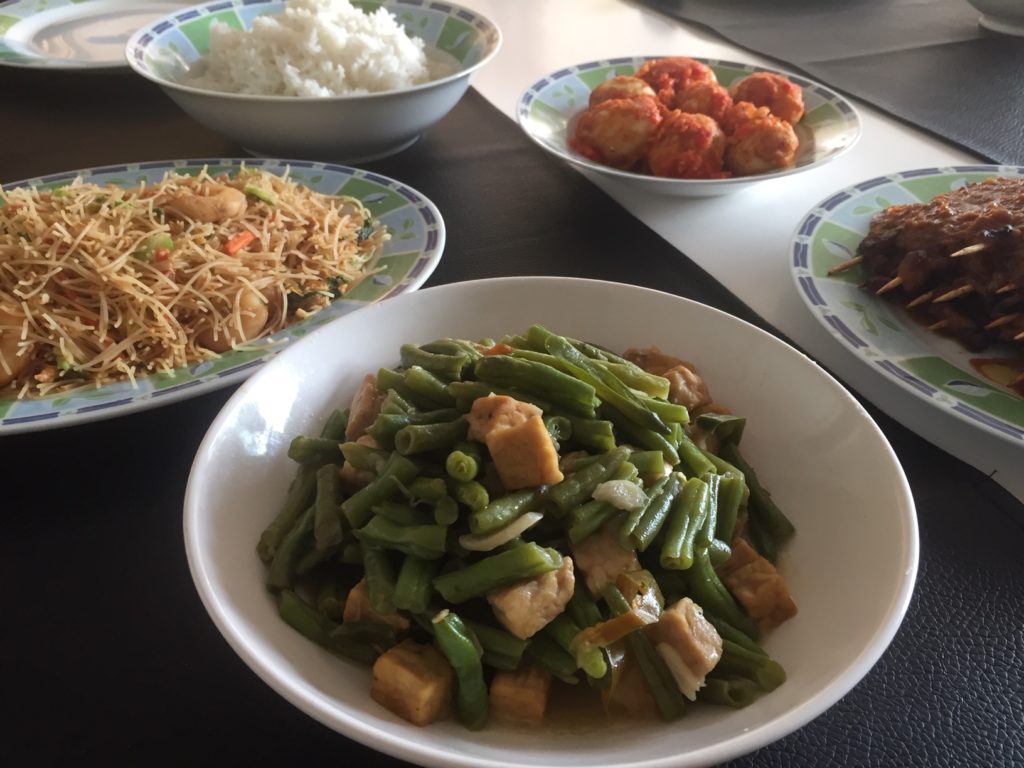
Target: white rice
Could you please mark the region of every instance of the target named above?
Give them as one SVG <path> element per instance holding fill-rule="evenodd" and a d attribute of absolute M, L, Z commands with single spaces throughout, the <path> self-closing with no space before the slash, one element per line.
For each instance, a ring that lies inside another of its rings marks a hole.
<path fill-rule="evenodd" d="M 349 0 L 288 0 L 286 9 L 280 14 L 257 17 L 248 33 L 216 21 L 210 27 L 209 50 L 181 81 L 184 85 L 239 94 L 315 97 L 387 91 L 418 85 L 451 73 L 454 69 L 447 64 L 428 59 L 422 39 L 409 36 L 393 15 L 382 7 L 370 15 L 352 6 Z"/>

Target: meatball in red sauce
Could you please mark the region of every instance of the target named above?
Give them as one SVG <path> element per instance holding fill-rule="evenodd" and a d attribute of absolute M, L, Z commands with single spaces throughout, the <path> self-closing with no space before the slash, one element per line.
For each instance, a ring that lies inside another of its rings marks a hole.
<path fill-rule="evenodd" d="M 658 129 L 647 155 L 650 170 L 655 176 L 695 179 L 718 179 L 727 177 L 729 173 L 723 169 L 723 158 L 726 146 L 726 136 L 717 123 L 708 115 L 687 113 L 676 110 L 665 117 Z"/>
<path fill-rule="evenodd" d="M 628 170 L 640 165 L 662 120 L 662 111 L 657 101 L 649 96 L 630 99 L 610 99 L 587 109 L 579 118 L 569 143 L 571 148 L 588 159 L 620 169 Z"/>
<path fill-rule="evenodd" d="M 589 106 L 593 106 L 607 100 L 616 99 L 629 99 L 644 97 L 656 98 L 656 92 L 644 81 L 636 77 L 626 76 L 616 76 L 599 84 L 591 93 L 589 99 Z"/>
<path fill-rule="evenodd" d="M 798 123 L 804 113 L 804 106 L 801 88 L 784 76 L 766 72 L 756 72 L 732 84 L 729 90 L 734 101 L 748 101 L 758 107 L 767 107 L 773 115 L 792 124 Z"/>

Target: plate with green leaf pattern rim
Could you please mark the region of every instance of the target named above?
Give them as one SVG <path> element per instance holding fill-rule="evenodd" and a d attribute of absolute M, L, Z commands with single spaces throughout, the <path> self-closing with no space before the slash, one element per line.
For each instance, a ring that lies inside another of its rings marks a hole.
<path fill-rule="evenodd" d="M 798 292 L 813 316 L 863 363 L 924 401 L 970 425 L 1018 446 L 1024 446 L 1024 399 L 1011 390 L 982 377 L 971 364 L 971 358 L 1020 357 L 1021 349 L 1007 349 L 1005 354 L 995 348 L 972 354 L 953 340 L 934 334 L 911 319 L 902 308 L 861 288 L 864 277 L 860 265 L 830 277 L 827 270 L 853 257 L 873 215 L 890 205 L 927 202 L 939 194 L 993 177 L 1024 177 L 1024 166 L 971 165 L 906 171 L 868 180 L 843 189 L 818 204 L 799 222 L 790 251 L 792 273 Z"/>
<path fill-rule="evenodd" d="M 785 76 L 802 88 L 806 109 L 804 117 L 794 128 L 800 141 L 795 167 L 758 175 L 720 179 L 676 179 L 624 171 L 594 162 L 578 154 L 568 146 L 569 133 L 576 117 L 586 108 L 591 91 L 604 81 L 618 75 L 633 75 L 645 62 L 664 56 L 631 56 L 588 62 L 561 69 L 534 83 L 520 98 L 516 111 L 518 122 L 529 138 L 549 152 L 573 164 L 659 193 L 682 196 L 702 196 L 726 194 L 748 188 L 760 182 L 788 176 L 818 167 L 836 158 L 851 148 L 861 136 L 861 121 L 853 105 L 838 93 L 804 77 L 780 70 L 747 64 L 696 57 L 691 57 L 709 66 L 720 83 L 727 87 L 736 80 L 756 72 L 771 72 Z"/>
<path fill-rule="evenodd" d="M 190 5 L 189 0 L 15 0 L 0 4 L 0 66 L 30 69 L 89 71 L 124 69 L 128 67 L 124 48 L 134 30 L 176 9 L 182 10 Z"/>
<path fill-rule="evenodd" d="M 0 399 L 0 435 L 57 428 L 120 416 L 190 398 L 242 381 L 292 342 L 320 326 L 364 306 L 419 288 L 436 268 L 445 246 L 445 224 L 436 206 L 416 190 L 387 177 L 346 166 L 299 160 L 215 158 L 149 162 L 78 170 L 3 185 L 5 189 L 28 186 L 46 189 L 63 185 L 78 177 L 94 183 L 128 186 L 159 181 L 169 171 L 195 174 L 205 167 L 212 173 L 233 173 L 243 166 L 280 174 L 287 172 L 292 180 L 323 194 L 343 194 L 358 198 L 392 234 L 369 266 L 377 270 L 325 309 L 278 332 L 211 359 L 165 373 L 140 378 L 135 382 L 116 382 L 96 388 L 86 388 L 42 398 Z"/>

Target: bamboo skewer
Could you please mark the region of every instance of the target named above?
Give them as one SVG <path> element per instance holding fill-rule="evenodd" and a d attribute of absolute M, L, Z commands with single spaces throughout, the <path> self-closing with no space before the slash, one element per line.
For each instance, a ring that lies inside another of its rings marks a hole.
<path fill-rule="evenodd" d="M 934 299 L 931 303 L 940 303 L 950 301 L 959 298 L 972 292 L 975 290 L 973 285 L 968 284 L 953 289 Z"/>
<path fill-rule="evenodd" d="M 863 261 L 863 256 L 856 256 L 829 269 L 827 273 L 830 276 L 843 272 L 859 264 Z"/>
<path fill-rule="evenodd" d="M 942 319 L 931 325 L 926 328 L 930 331 L 934 332 L 945 329 L 949 325 L 949 321 L 945 319 Z"/>
<path fill-rule="evenodd" d="M 986 244 L 975 244 L 973 245 L 967 246 L 949 255 L 950 258 L 956 258 L 976 253 L 984 250 L 989 246 Z"/>
<path fill-rule="evenodd" d="M 984 326 L 985 330 L 993 330 L 1010 323 L 1020 316 L 1020 313 L 1011 313 L 1013 314 L 1004 315 Z"/>
<path fill-rule="evenodd" d="M 901 277 L 897 276 L 891 280 L 876 291 L 876 295 L 880 295 L 886 293 L 900 286 L 903 281 Z"/>
<path fill-rule="evenodd" d="M 1012 283 L 1008 283 L 996 290 L 996 294 L 1003 294 L 1011 292 L 1016 289 L 1016 285 Z"/>
<path fill-rule="evenodd" d="M 1024 331 L 1023 331 L 1015 336 L 1014 335 L 1014 340 L 1017 341 L 1024 341 Z"/>
<path fill-rule="evenodd" d="M 918 296 L 906 305 L 907 309 L 913 308 L 931 300 L 934 294 L 934 291 L 928 291 Z"/>

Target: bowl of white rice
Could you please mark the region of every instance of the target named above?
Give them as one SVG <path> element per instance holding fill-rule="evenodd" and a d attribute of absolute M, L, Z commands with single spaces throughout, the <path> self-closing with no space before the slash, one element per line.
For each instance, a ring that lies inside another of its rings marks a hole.
<path fill-rule="evenodd" d="M 476 12 L 450 3 L 421 3 L 393 0 L 219 0 L 171 13 L 138 30 L 127 43 L 127 60 L 137 73 L 159 85 L 187 114 L 236 142 L 251 154 L 349 163 L 372 160 L 403 150 L 454 107 L 469 86 L 472 75 L 498 52 L 502 35 L 494 23 Z"/>

